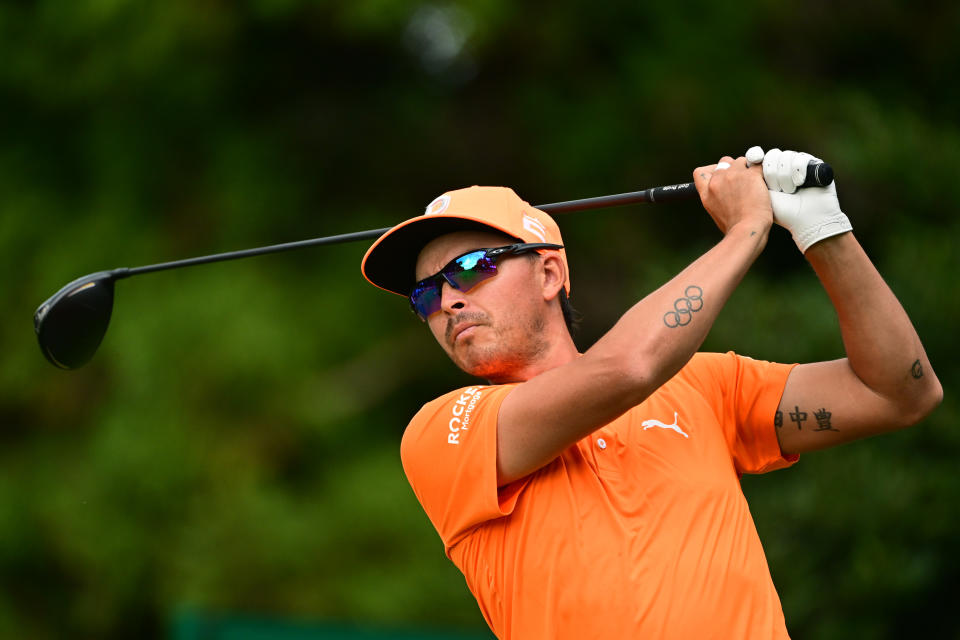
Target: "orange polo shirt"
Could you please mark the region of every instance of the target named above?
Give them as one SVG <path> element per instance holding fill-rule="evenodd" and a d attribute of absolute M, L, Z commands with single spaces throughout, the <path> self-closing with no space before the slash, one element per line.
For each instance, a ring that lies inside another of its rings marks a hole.
<path fill-rule="evenodd" d="M 678 374 L 637 407 L 568 448 L 551 463 L 528 476 L 498 490 L 496 476 L 496 428 L 500 404 L 516 385 L 478 386 L 454 391 L 425 405 L 409 424 L 400 446 L 404 469 L 417 497 L 443 541 L 448 556 L 462 572 L 491 629 L 501 640 L 657 638 L 773 639 L 788 638 L 781 606 L 738 478 L 744 473 L 759 473 L 787 466 L 797 459 L 781 455 L 773 419 L 791 366 L 758 361 L 730 354 L 697 354 Z"/>

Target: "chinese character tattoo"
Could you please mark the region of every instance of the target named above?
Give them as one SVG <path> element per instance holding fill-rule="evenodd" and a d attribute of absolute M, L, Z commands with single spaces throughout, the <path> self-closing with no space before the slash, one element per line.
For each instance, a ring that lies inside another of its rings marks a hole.
<path fill-rule="evenodd" d="M 802 423 L 807 420 L 808 416 L 807 412 L 800 411 L 799 407 L 795 405 L 795 411 L 788 414 L 793 422 L 797 423 L 798 430 L 802 430 Z"/>
<path fill-rule="evenodd" d="M 832 413 L 824 408 L 822 408 L 814 412 L 814 416 L 817 423 L 817 427 L 814 431 L 840 431 L 831 425 L 831 419 Z"/>

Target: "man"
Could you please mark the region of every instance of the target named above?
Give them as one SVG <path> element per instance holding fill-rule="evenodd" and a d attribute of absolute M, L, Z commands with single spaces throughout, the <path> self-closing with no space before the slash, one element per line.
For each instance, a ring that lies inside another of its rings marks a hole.
<path fill-rule="evenodd" d="M 491 383 L 457 390 L 425 405 L 407 427 L 401 447 L 403 465 L 411 485 L 496 635 L 501 638 L 787 638 L 782 611 L 739 481 L 740 474 L 764 472 L 793 464 L 800 453 L 915 424 L 939 403 L 943 393 L 910 320 L 854 238 L 833 187 L 797 190 L 811 155 L 770 150 L 759 167 L 728 157 L 693 172 L 703 205 L 725 236 L 718 244 L 625 313 L 612 329 L 581 355 L 573 344 L 564 315 L 571 282 L 560 233 L 554 221 L 504 188 L 475 187 L 444 193 L 422 215 L 395 226 L 369 249 L 361 270 L 374 285 L 405 296 L 458 367 Z M 847 358 L 797 366 L 762 362 L 732 354 L 695 354 L 725 302 L 764 247 L 773 221 L 789 229 L 824 286 L 836 310 Z"/>

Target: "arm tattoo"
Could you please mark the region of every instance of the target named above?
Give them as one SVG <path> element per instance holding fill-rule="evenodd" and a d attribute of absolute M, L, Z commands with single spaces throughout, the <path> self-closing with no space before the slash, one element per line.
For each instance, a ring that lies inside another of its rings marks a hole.
<path fill-rule="evenodd" d="M 808 416 L 807 412 L 800 411 L 798 406 L 795 406 L 795 411 L 788 413 L 792 421 L 797 423 L 798 430 L 802 430 L 802 423 L 807 420 Z"/>
<path fill-rule="evenodd" d="M 687 325 L 692 321 L 692 314 L 697 312 L 703 308 L 703 292 L 702 288 L 696 285 L 691 285 L 686 287 L 683 296 L 675 300 L 673 306 L 674 308 L 664 314 L 663 319 L 664 324 L 669 328 L 675 328 Z"/>
<path fill-rule="evenodd" d="M 918 358 L 913 364 L 911 370 L 911 374 L 914 379 L 919 379 L 923 377 L 923 370 L 921 362 Z"/>
<path fill-rule="evenodd" d="M 774 424 L 776 428 L 781 428 L 783 424 L 783 412 L 778 409 L 775 414 L 774 420 Z"/>
<path fill-rule="evenodd" d="M 831 419 L 832 413 L 825 408 L 821 408 L 813 413 L 817 423 L 817 428 L 813 431 L 840 431 L 831 425 Z"/>

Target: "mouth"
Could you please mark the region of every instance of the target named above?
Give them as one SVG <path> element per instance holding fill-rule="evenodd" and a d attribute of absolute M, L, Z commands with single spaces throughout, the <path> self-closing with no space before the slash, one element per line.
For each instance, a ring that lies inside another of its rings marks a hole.
<path fill-rule="evenodd" d="M 463 324 L 456 326 L 451 333 L 451 336 L 450 340 L 451 344 L 455 344 L 462 338 L 466 338 L 474 333 L 479 325 L 472 323 L 463 323 Z"/>

